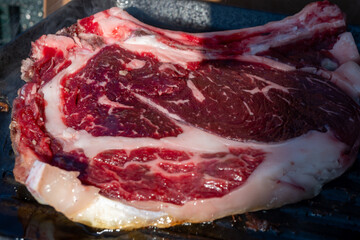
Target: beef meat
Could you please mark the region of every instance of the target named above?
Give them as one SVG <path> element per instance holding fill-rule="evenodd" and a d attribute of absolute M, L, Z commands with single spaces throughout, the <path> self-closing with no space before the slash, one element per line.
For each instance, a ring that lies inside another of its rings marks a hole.
<path fill-rule="evenodd" d="M 323 184 L 341 175 L 354 161 L 359 147 L 360 109 L 357 103 L 360 87 L 359 54 L 351 34 L 346 31 L 344 16 L 338 7 L 326 1 L 309 4 L 296 15 L 262 26 L 238 30 L 193 34 L 159 29 L 140 22 L 119 8 L 112 8 L 81 20 L 56 34 L 43 36 L 33 43 L 31 55 L 22 65 L 22 78 L 26 81 L 14 103 L 11 127 L 13 146 L 17 154 L 14 171 L 16 179 L 24 184 L 40 203 L 49 204 L 72 220 L 97 227 L 110 228 L 133 228 L 145 226 L 166 227 L 180 223 L 208 221 L 232 214 L 277 207 L 311 197 L 319 193 Z"/>

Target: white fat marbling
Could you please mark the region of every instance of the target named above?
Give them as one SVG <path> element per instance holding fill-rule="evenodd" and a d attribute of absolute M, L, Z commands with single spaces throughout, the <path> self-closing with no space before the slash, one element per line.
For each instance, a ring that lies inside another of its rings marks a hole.
<path fill-rule="evenodd" d="M 265 159 L 251 175 L 244 185 L 221 198 L 214 198 L 190 201 L 182 206 L 159 202 L 124 202 L 105 198 L 98 194 L 99 189 L 83 186 L 76 177 L 78 173 L 66 171 L 38 161 L 33 162 L 26 183 L 31 193 L 43 203 L 51 205 L 73 220 L 104 228 L 132 228 L 151 225 L 164 227 L 183 222 L 196 222 L 207 221 L 228 215 L 261 209 L 276 207 L 316 195 L 324 183 L 342 174 L 351 162 L 345 165 L 343 152 L 346 148 L 345 144 L 337 140 L 331 130 L 324 133 L 313 131 L 296 138 L 278 143 L 237 142 L 225 139 L 186 125 L 179 123 L 184 132 L 176 137 L 168 137 L 157 140 L 148 138 L 94 137 L 84 131 L 79 131 L 66 127 L 62 121 L 62 112 L 60 98 L 60 81 L 67 74 L 76 72 L 80 68 L 96 53 L 78 49 L 75 56 L 68 57 L 73 62 L 65 71 L 61 72 L 41 89 L 47 104 L 45 109 L 46 121 L 45 126 L 49 133 L 60 140 L 66 152 L 81 147 L 89 158 L 102 151 L 119 148 L 129 150 L 145 146 L 173 148 L 198 153 L 205 152 L 210 153 L 228 151 L 229 147 L 238 147 L 258 149 L 265 152 Z M 156 40 L 155 36 L 132 37 L 120 43 L 110 37 L 107 38 L 108 43 L 115 43 L 131 51 L 153 53 L 161 62 L 178 64 L 185 66 L 190 62 L 199 61 L 216 55 L 203 55 L 195 50 L 172 48 Z M 318 31 L 344 25 L 344 20 L 326 22 L 309 29 L 298 31 L 290 36 L 279 35 L 274 42 L 261 37 L 248 46 L 251 54 L 297 39 L 303 39 Z M 128 28 L 139 22 L 117 8 L 109 10 L 109 14 L 118 15 L 119 20 L 113 21 L 112 25 L 106 25 L 107 14 L 101 13 L 96 15 L 95 20 L 101 22 L 103 31 L 111 33 L 114 28 L 124 23 L 121 19 L 130 19 Z M 262 27 L 257 27 L 245 30 L 250 34 L 258 31 L 271 30 L 287 25 L 293 30 L 292 23 L 305 20 L 310 6 L 301 12 L 280 22 L 270 23 Z M 139 100 L 171 117 L 174 121 L 182 122 L 179 117 L 170 113 L 156 104 L 137 95 Z M 211 37 L 245 32 L 243 30 L 227 31 L 229 32 L 200 34 L 193 36 Z M 252 56 L 241 56 L 240 59 L 252 62 L 271 61 L 264 58 Z M 183 39 L 181 33 L 164 31 L 165 35 L 174 37 L 174 39 Z M 283 64 L 275 64 L 275 68 L 283 69 L 288 71 L 294 69 Z M 325 14 L 339 14 L 331 9 L 324 9 Z M 102 104 L 112 104 L 105 99 L 101 99 Z M 190 161 L 196 161 L 197 153 Z M 344 66 L 352 70 L 353 66 Z"/>
<path fill-rule="evenodd" d="M 317 194 L 325 182 L 340 175 L 348 167 L 341 164 L 342 152 L 346 148 L 344 144 L 336 140 L 331 132 L 321 133 L 313 131 L 305 135 L 282 143 L 259 146 L 259 149 L 266 152 L 265 159 L 253 173 L 244 185 L 221 198 L 213 198 L 188 202 L 182 206 L 159 202 L 130 202 L 126 204 L 122 202 L 105 198 L 97 193 L 95 188 L 89 193 L 76 177 L 76 173 L 59 169 L 37 161 L 33 164 L 31 172 L 27 180 L 28 189 L 43 203 L 54 206 L 72 220 L 106 228 L 131 228 L 149 225 L 160 226 L 170 226 L 175 222 L 196 222 L 207 221 L 228 215 L 261 209 L 271 208 L 298 201 L 302 199 L 311 197 Z M 74 199 L 87 199 L 80 204 L 74 204 Z M 50 197 L 48 193 L 59 193 L 59 196 L 55 194 Z M 60 180 L 55 176 L 60 176 L 64 181 Z M 64 198 L 60 196 L 73 196 Z"/>

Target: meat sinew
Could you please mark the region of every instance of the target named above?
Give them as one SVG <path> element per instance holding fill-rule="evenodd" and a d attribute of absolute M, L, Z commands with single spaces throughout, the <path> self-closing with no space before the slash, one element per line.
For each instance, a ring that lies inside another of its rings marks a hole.
<path fill-rule="evenodd" d="M 192 34 L 159 29 L 140 22 L 117 7 L 98 13 L 52 35 L 43 36 L 33 43 L 31 56 L 22 63 L 22 78 L 27 82 L 19 91 L 19 96 L 15 99 L 11 128 L 13 144 L 17 154 L 14 172 L 16 179 L 25 185 L 40 203 L 49 204 L 72 220 L 101 228 L 133 228 L 145 226 L 165 227 L 186 222 L 210 221 L 227 215 L 277 207 L 311 197 L 319 193 L 323 184 L 339 176 L 353 163 L 358 151 L 360 127 L 360 108 L 356 102 L 360 88 L 359 54 L 351 34 L 346 31 L 344 16 L 337 6 L 325 1 L 310 4 L 296 15 L 258 27 L 230 31 Z"/>

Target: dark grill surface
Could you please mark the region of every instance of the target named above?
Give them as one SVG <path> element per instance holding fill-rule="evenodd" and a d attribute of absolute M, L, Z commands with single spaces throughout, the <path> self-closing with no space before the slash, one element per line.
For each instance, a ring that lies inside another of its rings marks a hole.
<path fill-rule="evenodd" d="M 11 103 L 16 96 L 18 88 L 25 84 L 20 78 L 20 70 L 21 60 L 28 56 L 30 49 L 30 42 L 35 40 L 43 34 L 54 33 L 58 30 L 75 22 L 76 20 L 113 6 L 118 6 L 124 8 L 131 14 L 140 20 L 152 25 L 165 28 L 193 32 L 232 29 L 260 25 L 272 20 L 279 20 L 285 16 L 207 3 L 202 3 L 194 1 L 158 0 L 127 0 L 107 1 L 73 0 L 73 1 L 21 35 L 13 42 L 0 49 L 0 102 L 3 102 L 0 114 L 0 238 L 53 239 L 207 239 L 360 239 L 360 166 L 359 159 L 349 171 L 339 178 L 326 185 L 320 195 L 312 199 L 304 201 L 277 209 L 232 216 L 207 223 L 183 225 L 165 229 L 147 228 L 131 231 L 109 231 L 89 228 L 80 224 L 73 223 L 50 207 L 38 204 L 30 195 L 25 187 L 15 182 L 12 172 L 14 161 L 14 155 L 11 146 L 9 129 L 10 119 L 10 111 L 4 113 L 4 104 Z M 359 47 L 360 43 L 360 26 L 349 26 L 352 32 Z"/>

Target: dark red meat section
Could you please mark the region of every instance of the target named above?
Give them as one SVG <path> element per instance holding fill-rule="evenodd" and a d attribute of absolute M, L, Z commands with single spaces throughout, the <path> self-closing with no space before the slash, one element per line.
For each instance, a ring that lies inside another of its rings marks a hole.
<path fill-rule="evenodd" d="M 100 35 L 102 34 L 102 32 L 99 27 L 99 25 L 98 23 L 93 21 L 94 20 L 94 16 L 90 16 L 86 18 L 80 20 L 78 24 L 82 26 L 83 27 L 85 32 Z"/>
<path fill-rule="evenodd" d="M 167 202 L 175 204 L 183 204 L 188 201 L 223 196 L 242 185 L 256 168 L 264 159 L 265 153 L 259 150 L 247 149 L 237 149 L 237 155 L 230 153 L 221 156 L 217 156 L 201 161 L 186 161 L 193 154 L 174 150 L 154 148 L 141 148 L 137 150 L 133 150 L 128 156 L 124 150 L 112 150 L 103 152 L 95 157 L 87 171 L 81 178 L 87 183 L 94 185 L 100 188 L 102 193 L 110 197 L 131 200 L 138 200 L 142 201 L 149 200 Z"/>
<path fill-rule="evenodd" d="M 51 140 L 47 134 L 45 129 L 44 116 L 44 100 L 41 95 L 33 90 L 37 90 L 37 84 L 33 83 L 29 83 L 25 85 L 19 95 L 19 97 L 14 100 L 13 105 L 14 110 L 12 115 L 13 119 L 16 119 L 16 124 L 21 126 L 22 130 L 19 137 L 20 137 L 18 145 L 16 150 L 19 152 L 23 151 L 29 148 L 33 150 L 38 156 L 41 160 L 47 162 L 52 157 L 52 153 L 50 147 Z"/>
<path fill-rule="evenodd" d="M 110 46 L 105 48 L 98 54 L 79 72 L 65 79 L 63 96 L 66 100 L 64 104 L 65 121 L 68 126 L 78 130 L 84 129 L 95 136 L 116 136 L 161 138 L 168 136 L 176 136 L 182 131 L 175 122 L 156 109 L 140 101 L 136 95 L 146 98 L 179 117 L 188 124 L 229 139 L 240 140 L 253 140 L 265 142 L 279 142 L 299 136 L 311 130 L 326 131 L 330 127 L 341 140 L 351 145 L 356 139 L 347 133 L 350 128 L 360 132 L 360 127 L 351 120 L 352 116 L 358 116 L 357 108 L 352 99 L 328 81 L 316 75 L 297 70 L 289 72 L 274 69 L 266 65 L 242 62 L 235 60 L 221 60 L 205 61 L 196 65 L 196 70 L 187 70 L 177 65 L 165 68 L 154 56 L 144 55 L 136 55 L 117 46 Z M 147 62 L 141 69 L 129 69 L 126 64 L 135 59 Z M 109 105 L 99 104 L 99 99 L 105 96 L 114 103 L 126 106 L 111 109 Z M 205 99 L 199 101 L 187 85 L 187 81 L 191 81 Z"/>
<path fill-rule="evenodd" d="M 63 52 L 60 50 L 54 48 L 48 47 L 44 47 L 43 51 L 43 55 L 44 57 L 38 61 L 34 63 L 32 68 L 33 72 L 32 78 L 32 82 L 36 82 L 40 85 L 42 85 L 46 83 L 51 80 L 54 76 L 62 70 L 67 67 L 71 64 L 71 61 L 65 58 Z M 55 65 L 59 66 L 55 69 L 54 67 Z"/>
<path fill-rule="evenodd" d="M 172 120 L 138 100 L 133 93 L 143 93 L 147 95 L 159 95 L 170 94 L 182 88 L 185 83 L 181 76 L 176 75 L 168 77 L 163 76 L 165 73 L 147 79 L 146 76 L 153 73 L 154 69 L 158 67 L 159 63 L 152 58 L 148 57 L 138 57 L 139 60 L 147 60 L 146 64 L 143 68 L 131 71 L 131 74 L 121 75 L 119 71 L 128 71 L 120 62 L 128 63 L 134 58 L 134 54 L 125 51 L 118 47 L 112 46 L 104 49 L 97 55 L 81 70 L 75 74 L 63 79 L 64 91 L 63 91 L 65 123 L 69 126 L 77 130 L 83 129 L 95 136 L 115 136 L 138 137 L 146 137 L 159 138 L 171 136 L 176 136 L 183 131 Z M 100 99 L 105 97 L 110 102 L 122 104 L 114 108 L 109 105 L 99 103 Z"/>

